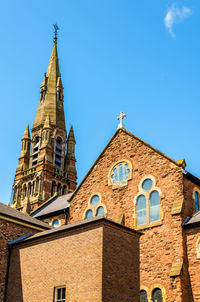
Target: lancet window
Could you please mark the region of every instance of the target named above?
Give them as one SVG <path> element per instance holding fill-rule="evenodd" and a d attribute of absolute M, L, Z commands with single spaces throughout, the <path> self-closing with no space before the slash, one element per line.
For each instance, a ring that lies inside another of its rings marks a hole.
<path fill-rule="evenodd" d="M 61 137 L 57 137 L 56 142 L 55 157 L 55 167 L 59 169 L 61 168 L 61 164 L 62 152 L 62 141 Z"/>
<path fill-rule="evenodd" d="M 143 178 L 139 185 L 139 192 L 135 198 L 134 200 L 135 210 L 134 216 L 135 220 L 135 225 L 142 228 L 143 227 L 152 226 L 156 224 L 161 221 L 162 216 L 161 205 L 161 191 L 158 187 L 154 186 L 156 185 L 155 178 L 152 176 L 148 176 L 144 178 Z"/>
<path fill-rule="evenodd" d="M 37 165 L 39 150 L 39 136 L 37 136 L 34 141 L 33 144 L 32 160 L 32 166 L 33 166 Z"/>

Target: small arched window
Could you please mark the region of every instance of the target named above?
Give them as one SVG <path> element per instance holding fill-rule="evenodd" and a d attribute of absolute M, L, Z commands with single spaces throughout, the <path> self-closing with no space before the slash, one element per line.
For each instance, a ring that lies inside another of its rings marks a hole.
<path fill-rule="evenodd" d="M 94 217 L 93 216 L 93 211 L 92 210 L 88 210 L 86 213 L 85 217 L 86 219 Z"/>
<path fill-rule="evenodd" d="M 200 201 L 199 192 L 195 191 L 195 211 L 199 211 L 200 209 Z"/>
<path fill-rule="evenodd" d="M 39 151 L 39 136 L 36 136 L 33 143 L 33 147 L 32 158 L 32 166 L 35 166 L 37 164 Z"/>
<path fill-rule="evenodd" d="M 140 293 L 140 302 L 148 302 L 147 293 L 145 290 L 141 290 Z"/>
<path fill-rule="evenodd" d="M 163 302 L 162 292 L 160 288 L 155 288 L 152 293 L 152 301 L 155 302 Z"/>
<path fill-rule="evenodd" d="M 143 225 L 147 223 L 146 210 L 146 199 L 144 195 L 140 195 L 137 199 L 137 225 L 140 226 L 138 225 Z"/>
<path fill-rule="evenodd" d="M 96 216 L 103 216 L 104 218 L 105 214 L 104 211 L 104 207 L 101 206 L 97 208 Z"/>
<path fill-rule="evenodd" d="M 61 137 L 57 137 L 56 142 L 55 158 L 55 167 L 59 169 L 61 168 L 61 164 L 62 152 L 62 139 Z"/>
<path fill-rule="evenodd" d="M 59 220 L 57 219 L 55 220 L 54 220 L 52 224 L 53 226 L 53 227 L 57 228 L 55 227 L 59 227 Z"/>

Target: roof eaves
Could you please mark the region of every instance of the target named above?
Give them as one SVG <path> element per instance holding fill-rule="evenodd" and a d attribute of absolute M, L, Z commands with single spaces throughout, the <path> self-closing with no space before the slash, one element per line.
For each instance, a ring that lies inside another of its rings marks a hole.
<path fill-rule="evenodd" d="M 30 214 L 31 217 L 33 215 L 31 214 L 36 214 L 37 212 L 41 210 L 41 208 L 42 208 L 48 205 L 48 203 L 50 203 L 55 199 L 56 199 L 57 196 L 58 198 L 58 193 L 57 192 L 45 202 L 39 206 L 38 207 L 37 209 L 33 210 Z"/>
<path fill-rule="evenodd" d="M 44 224 L 31 222 L 17 217 L 14 217 L 10 215 L 3 213 L 1 213 L 0 218 L 1 218 L 5 217 L 5 220 L 12 221 L 10 222 L 15 222 L 19 224 L 24 225 L 31 228 L 31 227 L 35 229 L 42 230 L 47 229 L 47 230 L 52 228 L 47 224 L 45 225 L 44 226 L 45 222 Z M 31 217 L 34 219 L 37 219 L 35 218 Z M 39 219 L 38 222 L 40 222 Z"/>
<path fill-rule="evenodd" d="M 98 216 L 100 217 L 95 217 L 81 221 L 72 224 L 66 225 L 64 225 L 58 228 L 53 228 L 55 229 L 45 231 L 40 233 L 34 234 L 34 235 L 27 238 L 19 242 L 21 243 L 29 241 L 33 241 L 39 239 L 43 237 L 47 237 L 55 234 L 64 232 L 68 230 L 71 230 L 76 229 L 85 225 L 89 225 L 94 224 L 100 222 L 106 222 L 110 224 L 115 225 L 123 229 L 125 229 L 140 236 L 142 235 L 142 232 L 135 230 L 123 225 L 116 222 L 108 219 L 104 217 L 102 217 Z"/>

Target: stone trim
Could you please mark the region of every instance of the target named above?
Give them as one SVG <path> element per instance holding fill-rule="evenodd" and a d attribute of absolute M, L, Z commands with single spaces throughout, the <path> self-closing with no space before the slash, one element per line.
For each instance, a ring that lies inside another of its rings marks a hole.
<path fill-rule="evenodd" d="M 200 236 L 199 236 L 196 242 L 196 247 L 197 259 L 199 259 L 200 261 Z"/>
<path fill-rule="evenodd" d="M 152 301 L 152 294 L 154 289 L 159 288 L 162 292 L 162 294 L 163 302 L 167 302 L 167 297 L 165 288 L 162 284 L 158 283 L 154 283 L 154 284 L 150 286 L 148 301 Z"/>
<path fill-rule="evenodd" d="M 0 215 L 0 219 L 7 221 L 12 222 L 16 224 L 22 225 L 22 226 L 34 229 L 39 231 L 43 231 L 48 229 L 46 229 L 41 227 L 37 227 L 30 224 L 21 222 L 17 220 L 10 218 Z"/>
<path fill-rule="evenodd" d="M 134 196 L 133 207 L 133 225 L 136 230 L 140 230 L 142 229 L 149 228 L 161 225 L 163 224 L 164 214 L 163 210 L 162 209 L 163 205 L 163 201 L 162 201 L 164 197 L 160 188 L 156 186 L 156 180 L 154 176 L 152 175 L 145 175 L 140 181 L 138 187 L 138 191 L 139 191 L 135 197 Z M 152 191 L 158 191 L 160 200 L 160 219 L 159 221 L 151 222 L 150 224 L 150 200 L 149 198 Z M 144 225 L 137 226 L 137 199 L 140 195 L 144 195 L 146 199 L 147 205 L 146 210 L 147 208 L 147 223 Z M 152 185 L 151 189 L 147 191 L 142 188 L 142 183 L 147 179 L 151 179 L 152 181 Z"/>

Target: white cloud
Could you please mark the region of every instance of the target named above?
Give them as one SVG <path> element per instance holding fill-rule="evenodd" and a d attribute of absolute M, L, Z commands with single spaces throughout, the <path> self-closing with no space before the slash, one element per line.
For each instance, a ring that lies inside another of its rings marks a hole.
<path fill-rule="evenodd" d="M 166 15 L 164 19 L 164 23 L 167 30 L 173 38 L 175 35 L 173 31 L 173 28 L 174 24 L 180 23 L 187 18 L 192 14 L 192 10 L 190 8 L 186 7 L 178 8 L 175 4 L 171 4 L 173 5 L 169 8 L 168 9 Z"/>

